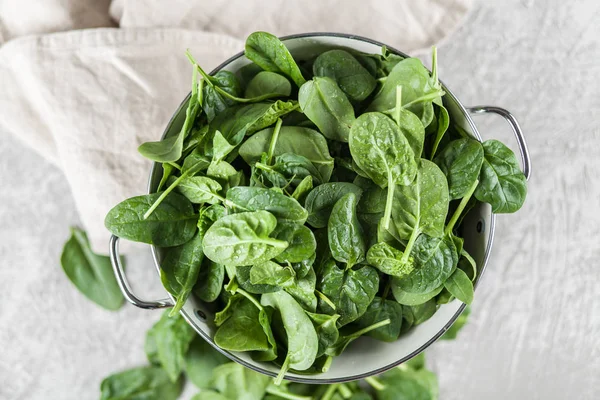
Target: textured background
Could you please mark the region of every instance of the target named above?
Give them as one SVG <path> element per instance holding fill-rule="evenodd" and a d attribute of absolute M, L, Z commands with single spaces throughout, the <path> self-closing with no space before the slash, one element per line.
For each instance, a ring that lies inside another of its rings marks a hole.
<path fill-rule="evenodd" d="M 527 204 L 517 215 L 499 215 L 494 251 L 485 276 L 477 292 L 471 320 L 456 342 L 438 342 L 429 353 L 430 363 L 439 374 L 442 400 L 499 399 L 596 399 L 600 391 L 600 210 L 598 205 L 600 197 L 600 129 L 598 125 L 600 60 L 600 1 L 561 1 L 512 0 L 508 1 L 480 1 L 461 29 L 439 48 L 441 78 L 466 105 L 487 104 L 503 106 L 518 116 L 529 142 L 534 167 Z M 0 222 L 0 399 L 95 399 L 101 378 L 120 369 L 145 363 L 143 348 L 144 333 L 158 317 L 157 312 L 142 311 L 128 305 L 116 314 L 107 312 L 82 299 L 63 274 L 58 261 L 63 242 L 68 237 L 68 226 L 78 221 L 63 173 L 4 133 L 0 141 Z M 133 282 L 142 282 L 136 290 L 148 298 L 164 295 L 146 252 L 132 256 L 129 271 Z M 512 140 L 509 129 L 499 117 L 478 117 L 476 121 L 484 138 L 498 138 L 508 143 Z"/>

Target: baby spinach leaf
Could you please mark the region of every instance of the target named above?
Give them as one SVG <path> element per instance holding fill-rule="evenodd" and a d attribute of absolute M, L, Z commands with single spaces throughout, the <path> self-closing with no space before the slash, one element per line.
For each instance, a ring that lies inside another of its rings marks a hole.
<path fill-rule="evenodd" d="M 437 309 L 437 305 L 434 299 L 432 299 L 422 304 L 413 306 L 403 306 L 403 315 L 408 314 L 408 313 L 412 314 L 413 325 L 415 326 L 420 324 L 424 322 L 433 316 Z"/>
<path fill-rule="evenodd" d="M 291 112 L 298 107 L 298 103 L 294 101 L 278 101 L 274 102 L 265 102 L 250 104 L 239 105 L 228 108 L 210 123 L 209 137 L 215 135 L 218 130 L 222 135 L 233 147 L 239 145 L 245 136 L 253 134 L 275 123 L 278 118 Z M 204 147 L 204 154 L 212 155 L 212 141 L 206 141 Z"/>
<path fill-rule="evenodd" d="M 254 285 L 268 285 L 282 287 L 286 287 L 294 284 L 295 272 L 291 267 L 283 267 L 272 261 L 265 261 L 251 267 L 250 274 L 250 282 Z"/>
<path fill-rule="evenodd" d="M 437 296 L 444 289 L 443 285 L 429 292 L 421 294 L 419 293 L 412 293 L 406 292 L 402 290 L 398 283 L 398 278 L 394 278 L 392 281 L 391 287 L 394 297 L 399 304 L 410 306 L 414 306 L 426 303 L 427 302 Z"/>
<path fill-rule="evenodd" d="M 260 294 L 274 292 L 282 289 L 281 287 L 273 285 L 266 283 L 260 283 L 256 284 L 252 283 L 250 276 L 253 266 L 238 266 L 235 268 L 236 274 L 236 278 L 237 282 L 242 289 L 250 293 L 255 294 Z"/>
<path fill-rule="evenodd" d="M 394 117 L 401 132 L 405 136 L 411 147 L 416 158 L 420 158 L 422 154 L 424 145 L 425 135 L 425 129 L 422 123 L 416 115 L 409 111 L 401 107 L 395 114 Z"/>
<path fill-rule="evenodd" d="M 210 178 L 201 176 L 190 176 L 181 180 L 177 186 L 177 191 L 184 195 L 190 202 L 197 204 L 201 204 L 205 203 L 214 204 L 221 202 L 222 198 L 218 193 L 222 190 L 222 186 L 216 181 Z"/>
<path fill-rule="evenodd" d="M 318 348 L 317 357 L 322 356 L 327 348 L 333 346 L 337 341 L 339 337 L 339 332 L 336 323 L 340 316 L 336 314 L 331 315 L 314 313 L 306 311 L 306 313 L 311 320 L 317 334 L 319 343 Z"/>
<path fill-rule="evenodd" d="M 266 172 L 269 179 L 275 185 L 279 186 L 280 182 L 285 184 L 279 187 L 285 187 L 290 182 L 296 186 L 304 179 L 309 176 L 318 184 L 323 183 L 323 178 L 319 170 L 305 157 L 289 153 L 285 153 L 276 157 L 274 165 L 268 165 L 262 162 L 257 162 L 253 165 L 262 172 Z M 276 174 L 277 178 L 273 179 L 271 174 Z"/>
<path fill-rule="evenodd" d="M 319 170 L 324 182 L 329 181 L 334 167 L 334 160 L 329 153 L 326 139 L 318 132 L 312 129 L 299 127 L 287 126 L 282 126 L 280 130 L 278 139 L 273 152 L 274 157 L 287 153 L 299 155 L 304 157 L 311 161 L 314 166 Z M 262 154 L 268 152 L 273 131 L 273 127 L 258 132 L 249 138 L 240 146 L 239 153 L 242 158 L 250 165 L 254 165 L 255 162 L 260 161 Z"/>
<path fill-rule="evenodd" d="M 158 362 L 167 373 L 172 382 L 177 382 L 185 363 L 184 358 L 191 342 L 196 336 L 195 330 L 179 315 L 172 317 L 169 316 L 169 311 L 165 311 L 158 322 L 147 332 L 145 350 L 149 361 L 152 363 Z"/>
<path fill-rule="evenodd" d="M 246 57 L 266 71 L 280 73 L 289 77 L 300 87 L 306 82 L 298 66 L 286 47 L 276 36 L 265 32 L 254 32 L 246 38 L 245 53 Z"/>
<path fill-rule="evenodd" d="M 300 262 L 294 263 L 291 264 L 298 278 L 302 278 L 307 275 L 314 263 L 316 258 L 316 250 L 311 256 L 305 259 Z M 314 237 L 314 232 L 313 235 Z"/>
<path fill-rule="evenodd" d="M 514 154 L 510 149 L 500 142 L 496 140 L 488 140 L 483 143 L 484 154 L 484 158 L 479 179 L 480 183 L 475 191 L 475 197 L 480 201 L 489 203 L 492 207 L 493 213 L 510 213 L 518 211 L 524 203 L 527 192 L 526 179 L 520 168 L 517 160 Z"/>
<path fill-rule="evenodd" d="M 436 375 L 424 368 L 418 369 L 414 369 L 403 364 L 403 365 L 387 372 L 378 378 L 383 385 L 382 389 L 376 391 L 376 400 L 437 400 L 439 390 Z"/>
<path fill-rule="evenodd" d="M 316 275 L 313 269 L 309 268 L 308 272 L 302 277 L 297 277 L 293 284 L 283 288 L 287 292 L 306 310 L 311 312 L 315 312 L 317 307 L 317 299 L 315 294 L 316 280 Z"/>
<path fill-rule="evenodd" d="M 473 289 L 473 285 L 470 279 L 465 272 L 457 268 L 453 273 L 444 283 L 444 287 L 453 295 L 459 300 L 467 304 L 471 304 L 474 294 Z"/>
<path fill-rule="evenodd" d="M 228 363 L 229 359 L 216 350 L 205 340 L 200 336 L 196 336 L 190 345 L 188 351 L 185 356 L 185 373 L 187 378 L 196 386 L 201 389 L 206 389 L 210 388 L 209 383 L 213 373 L 213 369 L 222 364 Z"/>
<path fill-rule="evenodd" d="M 403 253 L 395 248 L 384 242 L 380 242 L 370 248 L 367 254 L 367 260 L 370 265 L 373 266 L 385 274 L 401 278 L 411 273 L 415 267 L 409 263 L 407 263 L 402 260 Z"/>
<path fill-rule="evenodd" d="M 361 170 L 378 185 L 383 188 L 388 187 L 385 212 L 383 219 L 383 226 L 387 229 L 391 217 L 393 197 L 396 185 L 409 185 L 413 180 L 417 171 L 417 165 L 414 158 L 414 153 L 408 141 L 394 122 L 383 114 L 379 113 L 367 113 L 361 115 L 356 121 L 352 127 L 350 135 L 349 146 L 353 159 Z"/>
<path fill-rule="evenodd" d="M 407 240 L 422 232 L 433 237 L 442 237 L 449 203 L 447 181 L 440 169 L 433 163 L 424 159 L 420 159 L 418 165 L 418 171 L 415 181 L 409 186 L 397 186 L 394 194 L 392 219 L 399 237 L 403 240 Z"/>
<path fill-rule="evenodd" d="M 307 223 L 316 228 L 323 228 L 327 226 L 331 212 L 335 204 L 345 195 L 349 193 L 353 193 L 359 198 L 363 191 L 357 186 L 351 183 L 345 182 L 333 182 L 319 185 L 310 192 L 306 199 L 305 206 L 308 213 Z"/>
<path fill-rule="evenodd" d="M 396 91 L 398 86 L 402 86 L 402 95 L 401 104 L 406 105 L 405 108 L 418 116 L 421 120 L 424 126 L 428 126 L 433 118 L 433 112 L 432 99 L 428 101 L 413 102 L 418 99 L 423 98 L 432 93 L 438 96 L 444 93 L 438 89 L 433 87 L 429 73 L 420 60 L 416 58 L 407 58 L 397 63 L 390 72 L 385 81 L 381 89 L 375 97 L 367 109 L 367 111 L 385 111 L 394 108 L 396 104 Z"/>
<path fill-rule="evenodd" d="M 448 235 L 441 238 L 434 238 L 422 233 L 416 240 L 411 253 L 414 261 L 414 270 L 402 278 L 395 281 L 402 290 L 409 293 L 422 294 L 428 293 L 436 289 L 445 282 L 455 269 L 458 261 L 458 257 L 454 243 Z"/>
<path fill-rule="evenodd" d="M 239 186 L 228 189 L 226 197 L 231 203 L 244 210 L 253 211 L 267 211 L 274 215 L 278 220 L 302 224 L 306 221 L 308 213 L 296 200 L 277 191 L 266 188 Z"/>
<path fill-rule="evenodd" d="M 482 145 L 477 140 L 466 138 L 451 141 L 438 155 L 434 161 L 440 168 L 443 173 L 447 176 L 450 200 L 457 199 L 464 197 L 479 176 L 484 157 L 484 153 Z"/>
<path fill-rule="evenodd" d="M 281 253 L 275 257 L 275 261 L 282 263 L 297 263 L 309 258 L 316 252 L 316 242 L 312 232 L 308 227 L 296 223 L 280 222 L 273 232 L 273 236 L 277 239 L 288 242 L 288 247 Z"/>
<path fill-rule="evenodd" d="M 431 159 L 433 160 L 436 155 L 437 151 L 442 140 L 449 127 L 450 121 L 449 114 L 447 110 L 442 104 L 437 104 L 433 107 L 439 110 L 437 116 L 435 131 L 436 135 L 432 147 L 430 160 Z"/>
<path fill-rule="evenodd" d="M 268 237 L 275 229 L 277 222 L 275 216 L 267 211 L 247 212 L 225 216 L 214 223 L 207 231 L 203 243 L 205 255 L 213 261 L 225 265 L 235 266 L 250 265 L 269 260 L 284 251 L 288 246 L 287 242 Z"/>
<path fill-rule="evenodd" d="M 71 229 L 71 236 L 64 246 L 61 256 L 61 265 L 66 275 L 79 291 L 95 303 L 104 308 L 110 310 L 117 310 L 122 306 L 124 298 L 120 290 L 114 275 L 109 257 L 96 254 L 91 249 L 86 232 L 73 226 Z"/>
<path fill-rule="evenodd" d="M 207 258 L 204 258 L 200 269 L 196 283 L 192 290 L 195 295 L 203 301 L 208 302 L 213 302 L 217 300 L 223 287 L 224 277 L 225 273 L 223 265 L 218 264 Z"/>
<path fill-rule="evenodd" d="M 214 371 L 211 385 L 227 399 L 235 400 L 262 400 L 266 393 L 266 390 L 272 380 L 267 376 L 253 371 L 237 363 L 229 363 L 218 366 Z M 206 400 L 213 400 L 212 398 L 207 398 Z M 202 396 L 200 400 L 205 400 Z M 218 400 L 218 398 L 213 399 Z"/>
<path fill-rule="evenodd" d="M 313 65 L 313 72 L 316 77 L 327 77 L 333 79 L 349 98 L 354 101 L 361 101 L 369 96 L 376 86 L 376 81 L 372 75 L 348 52 L 340 49 L 335 49 L 323 53 L 317 57 Z"/>
<path fill-rule="evenodd" d="M 238 80 L 233 73 L 223 70 L 219 71 L 212 77 L 207 75 L 201 68 L 197 66 L 199 71 L 204 77 L 205 84 L 203 88 L 203 109 L 209 122 L 210 122 L 218 115 L 224 111 L 234 102 L 222 93 L 236 96 L 241 96 L 241 87 Z"/>
<path fill-rule="evenodd" d="M 335 203 L 328 221 L 328 238 L 329 244 L 333 258 L 340 262 L 346 263 L 346 268 L 350 268 L 356 264 L 365 260 L 366 246 L 363 230 L 357 217 L 356 208 L 358 200 L 356 195 L 351 192 L 345 195 Z"/>
<path fill-rule="evenodd" d="M 285 97 L 289 96 L 291 92 L 291 83 L 284 77 L 276 73 L 268 71 L 261 71 L 250 80 L 246 88 L 245 95 L 246 98 L 260 97 L 261 96 L 272 94 Z"/>
<path fill-rule="evenodd" d="M 169 315 L 172 316 L 177 314 L 181 309 L 187 300 L 198 278 L 201 265 L 204 256 L 202 246 L 202 237 L 198 232 L 193 239 L 182 245 L 168 249 L 165 256 L 160 264 L 160 273 L 161 281 L 166 290 L 176 298 L 176 302 Z"/>
<path fill-rule="evenodd" d="M 105 226 L 113 234 L 124 239 L 151 244 L 162 247 L 178 246 L 190 240 L 195 234 L 198 216 L 194 214 L 193 206 L 184 196 L 171 192 L 158 206 L 146 220 L 144 215 L 159 197 L 160 193 L 146 195 L 133 197 L 123 201 L 109 211 L 105 219 Z"/>
<path fill-rule="evenodd" d="M 300 89 L 298 95 L 298 100 L 303 113 L 317 126 L 324 136 L 330 139 L 347 142 L 350 133 L 350 129 L 355 120 L 354 111 L 352 105 L 344 93 L 332 79 L 324 77 L 315 77 L 312 81 L 307 81 Z"/>
<path fill-rule="evenodd" d="M 366 335 L 385 342 L 392 342 L 397 340 L 400 334 L 402 322 L 402 306 L 395 301 L 387 300 L 379 297 L 375 297 L 368 307 L 364 314 L 351 325 L 359 329 L 365 328 L 382 321 L 389 319 L 390 323 L 386 325 L 370 331 L 366 333 Z"/>
<path fill-rule="evenodd" d="M 339 326 L 345 325 L 359 318 L 365 312 L 369 305 L 373 300 L 379 288 L 379 276 L 375 269 L 368 266 L 364 266 L 358 269 L 353 269 L 343 270 L 338 268 L 334 261 L 330 260 L 322 266 L 318 279 L 317 286 L 318 290 L 330 299 L 336 306 L 335 312 L 341 316 L 338 322 Z M 324 303 L 321 303 L 320 308 L 326 310 L 331 308 Z"/>
<path fill-rule="evenodd" d="M 220 348 L 231 351 L 266 351 L 270 349 L 270 344 L 266 335 L 259 321 L 259 309 L 246 298 L 240 300 L 232 311 L 232 315 L 219 327 L 214 336 L 214 341 Z"/>
<path fill-rule="evenodd" d="M 310 175 L 308 175 L 298 184 L 292 194 L 292 198 L 296 199 L 302 206 L 305 202 L 305 200 L 309 193 L 313 188 L 313 177 Z"/>
<path fill-rule="evenodd" d="M 166 372 L 159 367 L 150 366 L 134 368 L 111 375 L 103 380 L 100 386 L 100 400 L 107 400 L 139 399 L 150 400 L 177 400 L 183 389 L 185 379 L 181 378 L 172 383 Z"/>
<path fill-rule="evenodd" d="M 270 306 L 279 312 L 287 335 L 287 351 L 286 358 L 276 382 L 280 382 L 286 372 L 290 368 L 300 371 L 310 368 L 314 361 L 318 350 L 318 338 L 314 327 L 310 320 L 302 308 L 294 299 L 291 295 L 284 291 L 262 294 L 261 301 L 262 306 Z"/>

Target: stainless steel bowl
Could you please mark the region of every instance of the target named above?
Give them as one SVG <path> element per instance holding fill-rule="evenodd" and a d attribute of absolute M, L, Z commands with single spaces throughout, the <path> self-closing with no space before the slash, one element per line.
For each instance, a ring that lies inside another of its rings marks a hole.
<path fill-rule="evenodd" d="M 284 378 L 288 380 L 316 384 L 344 382 L 363 378 L 381 373 L 408 360 L 423 351 L 444 334 L 465 308 L 464 303 L 454 300 L 448 304 L 442 305 L 433 317 L 415 328 L 394 343 L 386 343 L 363 337 L 352 343 L 344 353 L 335 359 L 328 372 L 315 375 L 306 375 L 290 372 Z M 331 33 L 309 33 L 284 37 L 282 40 L 296 59 L 306 59 L 333 48 L 346 48 L 367 53 L 380 53 L 383 44 L 373 40 L 352 35 Z M 469 213 L 462 224 L 466 250 L 476 259 L 479 275 L 474 286 L 476 287 L 483 276 L 492 246 L 495 226 L 495 217 L 489 205 L 483 203 Z M 476 139 L 482 139 L 470 114 L 495 113 L 504 117 L 514 131 L 519 147 L 525 176 L 529 178 L 531 169 L 529 156 L 525 140 L 517 121 L 509 112 L 501 108 L 489 106 L 465 107 L 449 89 L 442 83 L 445 92 L 444 103 L 450 114 L 452 123 L 458 125 Z M 213 322 L 213 313 L 198 299 L 191 297 L 180 312 L 186 321 L 205 339 L 219 351 L 232 360 L 258 372 L 273 376 L 277 376 L 278 368 L 274 364 L 253 361 L 248 354 L 225 351 L 216 346 L 212 339 L 216 330 Z M 140 300 L 131 290 L 119 260 L 118 249 L 118 238 L 113 236 L 110 241 L 110 254 L 116 276 L 124 295 L 129 302 L 140 308 L 151 309 L 170 307 L 174 305 L 174 298 L 151 301 Z M 163 138 L 178 133 L 184 121 L 189 95 L 176 110 L 163 134 Z M 220 70 L 237 71 L 249 62 L 241 51 L 217 67 L 211 74 Z M 155 192 L 162 174 L 162 166 L 155 162 L 150 173 L 148 193 Z M 156 268 L 158 272 L 161 256 L 159 249 L 151 246 Z M 409 56 L 386 45 L 388 50 L 402 56 Z"/>

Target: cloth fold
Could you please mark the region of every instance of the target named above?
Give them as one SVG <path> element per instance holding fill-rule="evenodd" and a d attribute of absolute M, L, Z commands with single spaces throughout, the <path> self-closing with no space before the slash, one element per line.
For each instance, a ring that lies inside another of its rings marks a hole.
<path fill-rule="evenodd" d="M 172 114 L 190 89 L 191 66 L 183 53 L 189 47 L 197 60 L 208 70 L 242 49 L 244 36 L 255 30 L 266 30 L 278 35 L 310 31 L 342 31 L 372 37 L 410 53 L 438 42 L 455 29 L 471 5 L 471 0 L 434 1 L 430 0 L 416 3 L 409 0 L 359 1 L 324 0 L 320 2 L 266 2 L 255 0 L 214 0 L 209 4 L 200 1 L 114 0 L 111 6 L 112 17 L 120 23 L 121 28 L 92 29 L 23 37 L 12 40 L 0 47 L 0 133 L 10 133 L 62 168 L 69 183 L 82 221 L 95 251 L 106 253 L 108 234 L 103 224 L 104 217 L 110 208 L 125 198 L 145 193 L 150 164 L 135 151 L 140 143 L 159 138 Z M 19 25 L 13 21 L 8 36 L 4 15 L 0 20 L 5 38 L 27 33 L 44 32 L 51 28 L 59 31 L 84 27 L 79 19 L 59 19 L 38 24 L 24 18 Z M 30 1 L 16 0 L 0 0 L 0 11 L 10 7 L 23 9 Z M 85 22 L 89 27 L 104 26 L 110 19 L 107 11 L 93 22 Z M 62 5 L 76 3 L 65 0 L 52 0 Z"/>

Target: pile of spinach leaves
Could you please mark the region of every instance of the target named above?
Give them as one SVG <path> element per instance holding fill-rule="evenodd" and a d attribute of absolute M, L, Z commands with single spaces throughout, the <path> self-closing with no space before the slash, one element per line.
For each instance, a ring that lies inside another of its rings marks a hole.
<path fill-rule="evenodd" d="M 264 32 L 255 32 L 246 39 L 246 56 L 251 63 L 236 74 L 224 70 L 210 77 L 188 53 L 193 66 L 193 82 L 184 125 L 176 135 L 139 146 L 140 154 L 162 165 L 163 176 L 156 193 L 126 199 L 107 214 L 104 224 L 113 235 L 162 248 L 161 281 L 177 302 L 169 315 L 174 318 L 190 296 L 196 296 L 217 311 L 215 343 L 226 351 L 247 351 L 256 360 L 276 362 L 281 368 L 278 385 L 288 370 L 316 373 L 326 371 L 335 357 L 362 334 L 389 343 L 432 316 L 439 305 L 455 299 L 470 304 L 478 268 L 463 246 L 460 224 L 465 214 L 479 202 L 488 202 L 496 213 L 517 212 L 526 198 L 526 180 L 512 151 L 495 139 L 480 143 L 452 124 L 443 102 L 444 91 L 437 78 L 436 52 L 431 74 L 419 60 L 386 53 L 376 55 L 333 49 L 308 60 L 296 61 L 279 38 Z M 151 360 L 158 360 L 171 380 L 180 373 L 187 344 L 167 356 L 150 338 Z M 226 394 L 230 379 L 213 383 L 220 392 L 212 399 L 235 398 Z M 167 315 L 162 323 L 184 333 L 186 323 L 169 321 Z M 230 364 L 224 376 L 248 373 Z"/>

